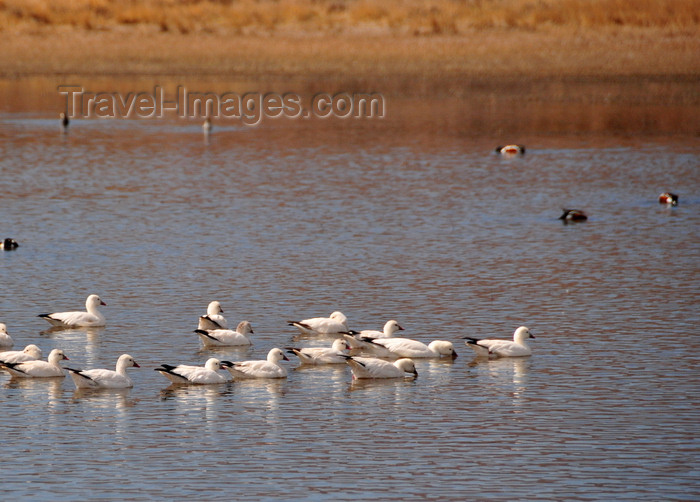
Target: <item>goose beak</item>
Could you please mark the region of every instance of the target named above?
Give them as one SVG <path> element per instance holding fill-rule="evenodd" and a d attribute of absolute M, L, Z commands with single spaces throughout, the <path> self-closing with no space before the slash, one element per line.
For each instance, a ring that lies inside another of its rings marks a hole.
<path fill-rule="evenodd" d="M 104 301 L 100 300 L 100 305 L 106 306 L 107 305 Z"/>

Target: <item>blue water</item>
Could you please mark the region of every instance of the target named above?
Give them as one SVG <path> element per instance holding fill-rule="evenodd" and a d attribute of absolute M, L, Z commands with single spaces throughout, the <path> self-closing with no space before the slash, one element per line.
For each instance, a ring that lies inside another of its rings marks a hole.
<path fill-rule="evenodd" d="M 36 342 L 46 354 L 54 347 L 65 349 L 70 367 L 113 367 L 119 354 L 131 353 L 142 367 L 129 370 L 135 388 L 108 392 L 76 392 L 71 380 L 19 381 L 0 374 L 1 425 L 5 454 L 0 464 L 3 493 L 9 498 L 69 500 L 217 499 L 294 500 L 697 500 L 700 496 L 700 372 L 700 276 L 700 167 L 697 136 L 561 136 L 529 132 L 525 157 L 504 159 L 491 152 L 501 139 L 428 128 L 404 130 L 402 124 L 274 123 L 257 128 L 218 124 L 206 142 L 198 125 L 167 121 L 74 121 L 67 135 L 44 116 L 6 114 L 0 119 L 1 237 L 14 237 L 21 248 L 0 254 L 0 318 L 15 339 L 15 350 Z M 175 387 L 153 369 L 162 363 L 202 364 L 210 355 L 230 359 L 263 358 L 271 347 L 331 345 L 330 337 L 300 338 L 286 320 L 328 315 L 336 309 L 347 314 L 352 329 L 380 329 L 387 319 L 398 319 L 410 338 L 452 340 L 460 356 L 453 361 L 417 361 L 418 379 L 353 383 L 348 367 L 300 368 L 292 356 L 287 380 L 198 387 Z M 255 332 L 252 348 L 204 350 L 193 331 L 210 300 L 219 299 L 231 324 L 250 319 Z M 520 324 L 535 332 L 532 358 L 479 362 L 462 342 L 464 336 L 510 338 Z M 81 309 L 88 294 L 97 292 L 107 304 L 105 329 L 50 331 L 38 313 Z M 565 225 L 557 219 L 563 206 L 586 210 L 588 222 Z M 665 189 L 681 194 L 679 207 L 662 207 L 655 199 Z"/>

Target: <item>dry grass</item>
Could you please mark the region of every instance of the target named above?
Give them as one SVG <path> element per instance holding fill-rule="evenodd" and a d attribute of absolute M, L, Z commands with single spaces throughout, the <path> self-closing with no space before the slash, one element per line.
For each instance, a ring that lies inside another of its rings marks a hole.
<path fill-rule="evenodd" d="M 232 31 L 236 33 L 291 31 L 327 33 L 364 31 L 393 32 L 405 34 L 455 34 L 492 28 L 515 28 L 527 30 L 538 30 L 548 27 L 575 27 L 590 28 L 615 26 L 650 27 L 683 30 L 697 28 L 700 23 L 700 11 L 697 7 L 697 0 L 384 0 L 380 3 L 374 0 L 0 0 L 0 29 L 7 30 L 48 26 L 69 26 L 92 30 L 109 30 L 121 25 L 142 26 L 161 31 L 185 33 Z"/>

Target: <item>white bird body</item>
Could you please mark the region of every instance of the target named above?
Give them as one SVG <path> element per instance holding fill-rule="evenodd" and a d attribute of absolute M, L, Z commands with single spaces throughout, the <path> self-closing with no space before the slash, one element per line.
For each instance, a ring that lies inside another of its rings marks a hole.
<path fill-rule="evenodd" d="M 236 346 L 249 345 L 252 343 L 249 337 L 250 334 L 254 334 L 252 327 L 249 321 L 241 321 L 238 325 L 236 330 L 223 329 L 207 330 L 197 329 L 195 331 L 199 336 L 204 345 L 208 347 L 217 346 Z"/>
<path fill-rule="evenodd" d="M 106 305 L 98 295 L 92 294 L 87 297 L 86 304 L 86 311 L 65 312 L 61 312 L 49 314 L 44 314 L 37 316 L 44 319 L 54 326 L 63 327 L 98 327 L 105 326 L 105 318 L 97 308 L 101 305 Z"/>
<path fill-rule="evenodd" d="M 154 370 L 159 372 L 174 383 L 207 385 L 205 384 L 219 384 L 229 381 L 217 371 L 223 368 L 222 364 L 217 358 L 211 358 L 206 361 L 205 366 L 179 365 L 175 366 L 163 364 Z"/>
<path fill-rule="evenodd" d="M 395 361 L 391 362 L 376 358 L 356 357 L 348 357 L 346 362 L 350 367 L 354 379 L 373 379 L 396 378 L 404 377 L 407 372 L 417 376 L 417 372 L 414 364 L 412 360 L 407 358 L 402 358 Z"/>
<path fill-rule="evenodd" d="M 224 312 L 219 301 L 211 301 L 207 308 L 207 314 L 199 317 L 198 329 L 209 331 L 209 330 L 228 329 L 228 323 L 225 317 L 221 314 Z"/>
<path fill-rule="evenodd" d="M 333 343 L 331 347 L 319 347 L 293 348 L 287 349 L 297 355 L 301 364 L 311 365 L 334 364 L 340 364 L 345 363 L 346 359 L 345 349 L 349 348 L 344 339 L 336 339 Z"/>
<path fill-rule="evenodd" d="M 287 378 L 287 370 L 278 363 L 282 360 L 289 360 L 279 348 L 273 348 L 268 353 L 266 360 L 256 360 L 237 362 L 223 361 L 222 364 L 230 373 L 235 379 L 270 378 Z"/>
<path fill-rule="evenodd" d="M 363 330 L 359 332 L 350 331 L 343 335 L 351 349 L 366 351 L 377 357 L 391 357 L 390 352 L 372 342 L 376 339 L 380 339 L 393 338 L 396 332 L 404 329 L 394 320 L 388 320 L 384 326 L 383 331 L 371 330 Z"/>
<path fill-rule="evenodd" d="M 133 383 L 126 373 L 127 367 L 140 367 L 133 358 L 133 357 L 127 354 L 123 354 L 118 359 L 116 366 L 116 371 L 105 369 L 77 370 L 66 367 L 77 389 L 78 388 L 99 388 L 120 389 L 133 387 Z"/>
<path fill-rule="evenodd" d="M 339 311 L 334 311 L 329 317 L 325 318 L 324 317 L 312 318 L 300 321 L 288 321 L 289 325 L 292 325 L 298 328 L 302 334 L 312 335 L 315 334 L 336 334 L 343 333 L 348 331 L 347 322 L 347 317 Z"/>
<path fill-rule="evenodd" d="M 6 325 L 4 323 L 0 323 L 0 347 L 5 348 L 10 348 L 14 345 L 14 341 L 7 331 Z"/>
<path fill-rule="evenodd" d="M 0 362 L 9 363 L 16 363 L 40 359 L 42 356 L 42 352 L 40 348 L 33 344 L 29 344 L 21 351 L 10 351 L 0 352 Z"/>
<path fill-rule="evenodd" d="M 513 340 L 493 339 L 484 339 L 480 340 L 473 338 L 467 338 L 466 345 L 470 347 L 478 356 L 509 357 L 523 357 L 532 355 L 532 350 L 526 342 L 528 338 L 535 338 L 527 327 L 522 326 L 515 330 Z"/>
<path fill-rule="evenodd" d="M 384 338 L 382 339 L 375 339 L 373 343 L 384 347 L 396 357 L 407 358 L 438 358 L 443 356 L 458 357 L 451 342 L 442 340 L 434 340 L 427 345 L 419 341 L 405 338 Z"/>
<path fill-rule="evenodd" d="M 16 363 L 10 363 L 0 362 L 0 368 L 4 369 L 9 372 L 12 377 L 23 378 L 47 378 L 64 377 L 63 369 L 59 363 L 63 360 L 68 360 L 63 351 L 59 349 L 53 349 L 50 354 L 47 361 L 37 360 L 33 360 Z"/>

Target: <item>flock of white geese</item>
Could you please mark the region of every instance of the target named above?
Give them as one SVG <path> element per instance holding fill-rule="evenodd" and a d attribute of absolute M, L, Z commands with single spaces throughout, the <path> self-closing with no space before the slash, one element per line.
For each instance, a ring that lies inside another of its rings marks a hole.
<path fill-rule="evenodd" d="M 358 332 L 348 329 L 346 316 L 337 311 L 328 316 L 288 322 L 305 335 L 337 336 L 330 347 L 287 348 L 287 353 L 296 355 L 301 365 L 348 364 L 354 379 L 375 379 L 398 378 L 418 375 L 413 359 L 424 358 L 457 357 L 452 341 L 436 340 L 428 344 L 395 335 L 403 329 L 396 320 L 387 321 L 382 331 L 367 330 Z M 13 378 L 64 378 L 66 370 L 77 388 L 133 388 L 133 382 L 127 374 L 127 368 L 140 366 L 130 354 L 123 354 L 118 358 L 115 369 L 77 369 L 61 366 L 61 362 L 69 359 L 61 349 L 53 349 L 46 360 L 42 360 L 42 350 L 32 343 L 20 351 L 6 350 L 0 353 L 0 369 L 6 371 Z M 287 378 L 287 369 L 279 363 L 289 360 L 281 348 L 271 348 L 265 360 L 229 361 L 209 358 L 203 366 L 163 364 L 154 369 L 172 382 L 178 384 L 218 384 L 240 379 Z M 207 314 L 199 317 L 198 327 L 195 331 L 205 347 L 247 346 L 251 344 L 252 327 L 249 321 L 241 321 L 234 330 L 230 330 L 219 301 L 213 301 L 208 305 Z M 528 328 L 523 326 L 516 330 L 512 340 L 465 338 L 465 343 L 479 357 L 524 357 L 532 354 L 526 340 L 534 337 Z M 69 328 L 105 326 L 106 320 L 98 308 L 105 304 L 98 295 L 92 294 L 86 299 L 86 311 L 66 312 L 38 315 L 55 327 Z M 0 348 L 11 348 L 14 343 L 4 324 L 0 323 Z"/>

